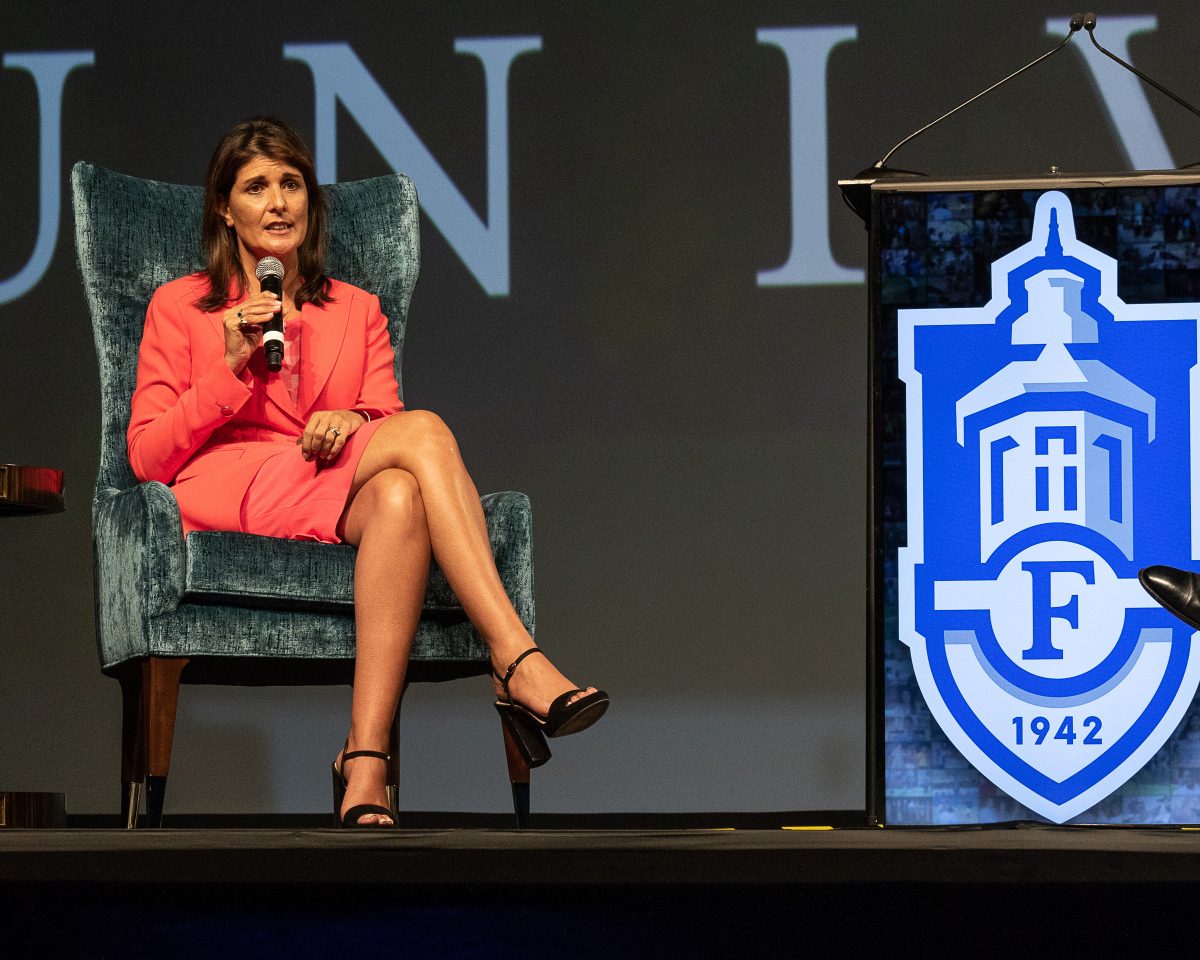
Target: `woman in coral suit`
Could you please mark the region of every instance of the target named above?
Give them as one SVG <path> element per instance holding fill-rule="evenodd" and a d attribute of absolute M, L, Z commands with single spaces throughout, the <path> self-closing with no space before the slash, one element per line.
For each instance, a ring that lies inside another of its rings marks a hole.
<path fill-rule="evenodd" d="M 393 369 L 394 357 L 378 297 L 324 274 L 326 211 L 310 152 L 295 130 L 269 117 L 235 124 L 217 144 L 206 177 L 202 235 L 207 268 L 159 287 L 148 308 L 127 437 L 130 461 L 138 478 L 169 483 L 180 505 L 184 531 L 215 529 L 352 544 L 357 550 L 354 582 L 356 658 L 349 736 L 334 762 L 335 814 L 343 826 L 392 826 L 385 788 L 389 737 L 426 588 L 433 556 L 490 650 L 500 715 L 521 739 L 576 733 L 597 721 L 609 705 L 606 693 L 572 685 L 535 646 L 502 587 L 491 553 L 480 499 L 446 423 L 429 411 L 404 411 Z M 262 349 L 264 322 L 280 312 L 286 320 L 282 369 L 269 372 Z M 283 265 L 282 296 L 261 289 L 255 265 L 271 256 Z"/>

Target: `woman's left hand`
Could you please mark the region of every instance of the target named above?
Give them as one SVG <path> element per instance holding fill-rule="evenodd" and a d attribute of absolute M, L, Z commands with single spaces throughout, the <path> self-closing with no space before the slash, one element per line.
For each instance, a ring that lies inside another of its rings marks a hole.
<path fill-rule="evenodd" d="M 358 413 L 348 410 L 317 411 L 311 417 L 300 440 L 302 455 L 306 461 L 315 458 L 331 462 L 339 455 L 347 440 L 365 421 L 364 417 Z"/>

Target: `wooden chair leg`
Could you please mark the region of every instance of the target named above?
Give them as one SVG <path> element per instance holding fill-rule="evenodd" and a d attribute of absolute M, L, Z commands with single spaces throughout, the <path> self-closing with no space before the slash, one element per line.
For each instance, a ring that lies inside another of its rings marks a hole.
<path fill-rule="evenodd" d="M 122 696 L 121 765 L 121 810 L 122 820 L 127 830 L 136 827 L 146 773 L 145 722 L 143 711 L 143 674 L 141 662 L 125 663 L 117 674 Z"/>
<path fill-rule="evenodd" d="M 386 790 L 388 800 L 388 804 L 392 811 L 394 820 L 398 823 L 399 777 L 399 743 L 400 715 L 404 696 L 409 686 L 406 681 L 402 689 L 390 731 L 388 751 L 390 758 L 388 769 Z"/>
<path fill-rule="evenodd" d="M 169 770 L 181 674 L 189 658 L 165 657 L 150 657 L 142 663 L 143 708 L 145 716 L 147 821 L 150 827 L 162 827 L 162 821 L 166 782 Z"/>
<path fill-rule="evenodd" d="M 518 830 L 528 828 L 530 812 L 530 768 L 507 725 L 502 720 L 501 724 L 504 740 L 506 757 L 512 792 L 515 816 Z"/>

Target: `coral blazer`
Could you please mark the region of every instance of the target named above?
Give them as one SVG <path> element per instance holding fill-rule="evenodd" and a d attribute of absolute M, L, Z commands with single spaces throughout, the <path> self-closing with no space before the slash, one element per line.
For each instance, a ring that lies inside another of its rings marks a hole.
<path fill-rule="evenodd" d="M 402 410 L 387 322 L 377 297 L 349 284 L 332 280 L 332 301 L 321 308 L 306 303 L 301 312 L 305 325 L 297 401 L 294 405 L 281 375 L 267 372 L 262 351 L 258 351 L 238 376 L 224 363 L 223 311 L 204 313 L 193 304 L 209 289 L 205 275 L 196 273 L 170 282 L 157 289 L 148 307 L 127 434 L 129 458 L 137 478 L 174 484 L 187 530 L 240 530 L 240 506 L 263 461 L 284 449 L 294 450 L 312 413 L 341 408 L 362 412 L 373 420 Z M 184 496 L 184 484 L 198 495 Z"/>

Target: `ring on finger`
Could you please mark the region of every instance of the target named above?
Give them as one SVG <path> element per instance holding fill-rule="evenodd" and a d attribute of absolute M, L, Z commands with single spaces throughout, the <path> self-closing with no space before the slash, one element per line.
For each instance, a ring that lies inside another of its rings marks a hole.
<path fill-rule="evenodd" d="M 328 432 L 332 433 L 335 439 L 339 436 L 341 432 L 339 428 L 333 426 Z"/>

